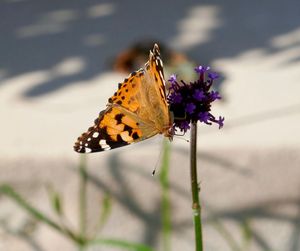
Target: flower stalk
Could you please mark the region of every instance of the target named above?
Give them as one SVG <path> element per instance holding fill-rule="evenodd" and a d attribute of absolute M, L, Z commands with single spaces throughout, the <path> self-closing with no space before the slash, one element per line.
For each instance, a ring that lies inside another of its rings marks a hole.
<path fill-rule="evenodd" d="M 170 86 L 167 98 L 170 108 L 170 110 L 173 114 L 174 118 L 172 132 L 175 133 L 178 129 L 184 133 L 191 129 L 190 152 L 190 170 L 191 180 L 192 202 L 193 217 L 194 225 L 196 251 L 202 251 L 203 249 L 202 231 L 201 212 L 201 206 L 199 198 L 199 191 L 200 189 L 198 185 L 197 174 L 197 121 L 211 126 L 214 123 L 218 125 L 220 130 L 224 124 L 224 117 L 216 118 L 211 112 L 211 104 L 215 101 L 221 99 L 220 95 L 217 91 L 211 90 L 214 80 L 218 78 L 217 74 L 210 71 L 210 67 L 199 66 L 194 69 L 199 77 L 195 81 L 188 83 L 183 80 L 177 80 L 177 76 L 175 74 L 171 75 L 168 81 Z"/>
<path fill-rule="evenodd" d="M 199 189 L 197 175 L 197 122 L 192 122 L 191 126 L 190 147 L 190 173 L 191 183 L 192 199 L 193 219 L 194 223 L 195 241 L 196 251 L 203 251 L 202 230 L 201 211 L 201 207 L 199 197 Z"/>

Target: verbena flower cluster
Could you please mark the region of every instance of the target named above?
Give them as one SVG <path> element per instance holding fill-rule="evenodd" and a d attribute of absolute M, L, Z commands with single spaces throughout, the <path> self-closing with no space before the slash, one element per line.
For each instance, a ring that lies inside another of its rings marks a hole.
<path fill-rule="evenodd" d="M 216 91 L 210 90 L 214 80 L 218 78 L 217 74 L 213 72 L 210 72 L 210 67 L 199 66 L 194 69 L 199 75 L 199 79 L 194 82 L 187 83 L 182 80 L 178 81 L 176 75 L 171 75 L 170 79 L 168 80 L 171 85 L 169 91 L 167 99 L 170 105 L 170 109 L 173 113 L 174 117 L 173 127 L 174 129 L 179 128 L 182 132 L 186 132 L 190 127 L 190 123 L 199 121 L 209 125 L 215 123 L 219 125 L 219 129 L 223 127 L 224 117 L 215 118 L 210 112 L 211 110 L 211 103 L 221 98 L 220 94 Z"/>

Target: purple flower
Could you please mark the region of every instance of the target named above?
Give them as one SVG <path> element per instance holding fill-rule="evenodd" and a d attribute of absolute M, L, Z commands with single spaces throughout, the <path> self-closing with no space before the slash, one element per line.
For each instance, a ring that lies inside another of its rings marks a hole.
<path fill-rule="evenodd" d="M 210 68 L 208 65 L 207 67 L 203 66 L 199 66 L 194 69 L 197 73 L 201 74 L 206 72 L 206 71 L 210 70 Z"/>
<path fill-rule="evenodd" d="M 198 101 L 200 101 L 204 99 L 205 98 L 204 91 L 200 90 L 195 90 L 194 94 L 193 95 L 194 98 Z"/>
<path fill-rule="evenodd" d="M 199 121 L 201 122 L 208 123 L 208 119 L 209 120 L 211 116 L 210 116 L 209 112 L 200 112 L 198 115 Z"/>
<path fill-rule="evenodd" d="M 176 103 L 181 103 L 182 99 L 182 97 L 180 93 L 176 94 L 175 94 L 173 98 L 173 102 Z"/>
<path fill-rule="evenodd" d="M 192 103 L 188 103 L 185 108 L 185 111 L 190 114 L 192 114 L 196 108 L 196 105 Z"/>
<path fill-rule="evenodd" d="M 215 123 L 219 125 L 219 128 L 222 128 L 224 124 L 224 117 L 219 116 L 217 120 L 211 113 L 211 104 L 216 100 L 221 99 L 220 94 L 216 91 L 211 91 L 210 89 L 213 83 L 213 80 L 217 78 L 217 74 L 209 72 L 209 67 L 200 66 L 195 68 L 195 71 L 200 75 L 199 79 L 193 82 L 188 83 L 183 80 L 177 81 L 176 75 L 172 74 L 169 80 L 171 84 L 167 98 L 169 104 L 170 110 L 174 116 L 173 126 L 172 131 L 176 131 L 176 128 L 178 128 L 185 133 L 190 127 L 190 123 L 199 121 L 208 125 Z M 208 75 L 208 79 L 206 79 L 206 75 Z"/>
<path fill-rule="evenodd" d="M 225 118 L 220 116 L 219 115 L 219 119 L 215 121 L 217 122 L 216 123 L 220 124 L 219 125 L 219 129 L 220 129 L 224 126 L 224 122 Z"/>
<path fill-rule="evenodd" d="M 180 123 L 178 127 L 179 127 L 181 131 L 185 132 L 190 129 L 190 123 L 186 121 L 184 121 Z"/>
<path fill-rule="evenodd" d="M 169 79 L 168 81 L 172 84 L 175 84 L 176 82 L 176 75 L 174 74 L 172 74 Z"/>
<path fill-rule="evenodd" d="M 210 96 L 210 97 L 212 100 L 213 101 L 217 99 L 221 99 L 221 98 L 220 94 L 216 91 L 211 91 Z"/>
<path fill-rule="evenodd" d="M 210 72 L 208 75 L 208 78 L 212 80 L 219 78 L 219 75 L 218 74 L 214 72 Z"/>

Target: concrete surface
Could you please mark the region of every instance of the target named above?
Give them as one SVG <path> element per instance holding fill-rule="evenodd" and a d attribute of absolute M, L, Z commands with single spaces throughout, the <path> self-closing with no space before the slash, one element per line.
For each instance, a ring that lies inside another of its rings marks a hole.
<path fill-rule="evenodd" d="M 76 171 L 80 157 L 72 151 L 73 140 L 90 125 L 124 76 L 111 71 L 110 64 L 114 56 L 137 40 L 148 38 L 158 39 L 174 49 L 185 53 L 192 59 L 202 64 L 208 64 L 222 75 L 221 84 L 224 100 L 213 107 L 214 114 L 225 116 L 225 126 L 221 131 L 215 127 L 199 126 L 199 172 L 203 210 L 205 247 L 207 251 L 232 250 L 216 221 L 226 227 L 235 241 L 247 251 L 300 251 L 300 175 L 299 160 L 300 138 L 298 134 L 300 119 L 300 21 L 298 1 L 190 1 L 67 1 L 7 0 L 0 3 L 0 111 L 1 118 L 0 143 L 0 184 L 9 183 L 33 204 L 54 217 L 48 201 L 45 186 L 50 184 L 63 194 L 65 210 L 71 225 L 76 225 L 78 216 L 78 177 Z M 161 250 L 160 193 L 158 175 L 152 178 L 151 173 L 157 162 L 161 149 L 161 136 L 136 145 L 113 151 L 88 156 L 88 170 L 90 175 L 89 190 L 88 225 L 91 232 L 96 218 L 99 214 L 99 205 L 105 193 L 112 195 L 113 210 L 107 224 L 98 235 L 103 237 L 124 239 L 152 245 L 155 250 Z M 72 243 L 44 225 L 34 222 L 16 205 L 5 197 L 0 196 L 0 251 L 51 250 L 77 250 Z M 175 139 L 172 145 L 171 168 L 170 172 L 173 228 L 171 250 L 193 250 L 193 239 L 189 192 L 188 145 L 184 140 Z M 245 221 L 252 230 L 252 239 L 245 245 L 242 228 Z M 90 250 L 118 250 L 104 246 L 96 246 Z M 28 224 L 35 225 L 29 233 L 23 231 Z"/>

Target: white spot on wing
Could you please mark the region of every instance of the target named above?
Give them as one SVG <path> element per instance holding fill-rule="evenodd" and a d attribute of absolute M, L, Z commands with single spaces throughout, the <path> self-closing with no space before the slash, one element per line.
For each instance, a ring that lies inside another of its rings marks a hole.
<path fill-rule="evenodd" d="M 108 150 L 112 148 L 105 142 L 107 141 L 103 139 L 102 138 L 99 142 L 100 147 L 104 149 L 104 150 Z"/>
<path fill-rule="evenodd" d="M 97 138 L 99 136 L 99 132 L 94 132 L 92 136 L 94 137 L 92 138 Z"/>
<path fill-rule="evenodd" d="M 159 73 L 162 80 L 164 79 L 163 76 L 162 72 L 160 70 Z"/>
<path fill-rule="evenodd" d="M 91 149 L 89 148 L 85 148 L 85 152 L 88 153 L 92 152 L 91 151 Z"/>
<path fill-rule="evenodd" d="M 160 63 L 163 68 L 163 63 L 161 59 L 159 58 Z"/>
<path fill-rule="evenodd" d="M 99 141 L 100 146 L 101 145 L 106 145 L 106 140 L 102 139 Z"/>

